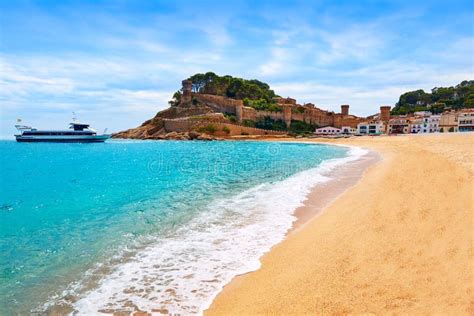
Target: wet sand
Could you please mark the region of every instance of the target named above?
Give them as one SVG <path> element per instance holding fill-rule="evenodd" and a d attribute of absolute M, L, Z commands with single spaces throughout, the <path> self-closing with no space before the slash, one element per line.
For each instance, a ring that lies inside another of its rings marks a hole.
<path fill-rule="evenodd" d="M 372 151 L 368 151 L 366 154 L 356 161 L 352 161 L 341 166 L 327 175 L 331 178 L 328 182 L 324 182 L 314 187 L 304 203 L 304 205 L 296 209 L 294 213 L 297 219 L 293 224 L 293 227 L 290 233 L 297 231 L 309 221 L 319 215 L 324 209 L 338 198 L 342 194 L 350 188 L 358 183 L 367 169 L 372 165 L 381 160 L 380 155 Z"/>
<path fill-rule="evenodd" d="M 324 140 L 318 139 L 302 140 L 352 145 L 368 148 L 378 153 L 383 159 L 368 168 L 362 177 L 351 177 L 357 184 L 342 192 L 335 201 L 321 201 L 321 188 L 314 189 L 304 207 L 295 212 L 299 219 L 294 229 L 283 242 L 262 258 L 262 266 L 259 270 L 236 278 L 220 293 L 206 313 L 211 315 L 252 314 L 344 314 L 348 313 L 467 314 L 474 314 L 473 286 L 474 282 L 473 220 L 474 190 L 474 134 L 447 134 L 386 137 L 355 137 L 348 139 Z"/>

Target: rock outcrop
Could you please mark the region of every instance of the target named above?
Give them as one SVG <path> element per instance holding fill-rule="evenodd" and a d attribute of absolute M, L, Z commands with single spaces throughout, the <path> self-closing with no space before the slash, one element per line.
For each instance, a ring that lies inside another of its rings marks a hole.
<path fill-rule="evenodd" d="M 197 136 L 190 138 L 182 133 L 178 133 L 171 131 L 167 131 L 165 128 L 165 120 L 170 120 L 188 117 L 197 117 L 208 114 L 215 113 L 211 108 L 204 105 L 200 105 L 192 108 L 174 106 L 157 113 L 155 117 L 142 123 L 139 127 L 134 128 L 119 132 L 112 135 L 113 138 L 136 139 L 196 139 Z"/>

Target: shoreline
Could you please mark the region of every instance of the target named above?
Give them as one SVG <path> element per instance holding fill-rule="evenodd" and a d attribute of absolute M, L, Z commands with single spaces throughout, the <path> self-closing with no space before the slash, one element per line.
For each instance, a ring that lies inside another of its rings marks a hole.
<path fill-rule="evenodd" d="M 324 142 L 308 142 L 301 141 L 297 142 L 315 145 L 327 145 L 348 148 L 348 155 L 345 157 L 326 160 L 323 163 L 312 169 L 330 168 L 326 171 L 319 170 L 317 174 L 330 179 L 315 183 L 302 202 L 303 205 L 297 207 L 293 210 L 292 215 L 295 219 L 291 224 L 291 226 L 285 233 L 282 239 L 273 245 L 265 252 L 260 257 L 256 258 L 260 266 L 249 271 L 239 273 L 233 276 L 231 280 L 222 286 L 222 287 L 201 310 L 200 314 L 205 314 L 207 310 L 211 307 L 216 298 L 231 284 L 238 283 L 240 279 L 249 274 L 253 273 L 261 268 L 262 259 L 276 247 L 287 239 L 291 235 L 303 227 L 308 222 L 322 213 L 327 205 L 331 203 L 347 190 L 354 186 L 360 180 L 367 169 L 382 159 L 376 152 L 356 146 L 322 143 Z M 290 143 L 293 141 L 282 140 L 272 138 L 264 141 L 286 143 Z M 365 151 L 362 155 L 358 154 L 350 153 L 351 150 L 361 150 Z M 335 166 L 324 166 L 325 163 L 335 163 Z M 322 199 L 319 195 L 327 195 Z M 244 140 L 252 142 L 256 140 Z M 346 159 L 350 161 L 340 161 Z M 311 200 L 312 204 L 308 204 Z"/>
<path fill-rule="evenodd" d="M 286 240 L 288 237 L 302 228 L 310 221 L 322 213 L 327 205 L 331 203 L 347 190 L 356 184 L 362 177 L 366 170 L 381 160 L 381 157 L 375 152 L 357 146 L 353 146 L 334 144 L 329 144 L 321 142 L 297 142 L 315 145 L 326 145 L 343 147 L 349 149 L 348 156 L 324 161 L 323 163 L 336 163 L 336 166 L 329 166 L 329 171 L 318 171 L 319 174 L 330 179 L 315 184 L 310 190 L 303 201 L 303 205 L 296 207 L 291 214 L 296 218 L 281 240 L 274 244 L 265 252 L 260 257 L 256 258 L 260 266 L 255 269 L 237 274 L 219 290 L 213 298 L 201 309 L 201 313 L 205 314 L 212 305 L 215 300 L 228 286 L 239 283 L 240 279 L 259 270 L 261 266 L 263 258 L 273 251 L 273 249 Z M 350 154 L 350 150 L 361 150 L 365 151 L 362 155 Z M 319 165 L 314 169 L 320 169 L 323 165 Z M 340 162 L 344 159 L 349 159 L 349 161 Z M 268 141 L 275 141 L 275 139 L 269 139 Z M 321 194 L 325 196 L 321 200 Z M 288 142 L 282 140 L 277 142 Z"/>
<path fill-rule="evenodd" d="M 469 190 L 472 186 L 472 150 L 468 145 L 474 145 L 474 135 L 437 135 L 421 137 L 389 137 L 324 140 L 303 139 L 288 141 L 357 146 L 364 147 L 381 155 L 382 159 L 365 170 L 361 179 L 326 204 L 315 201 L 317 186 L 309 195 L 303 207 L 294 211 L 299 218 L 285 238 L 261 258 L 261 266 L 259 270 L 235 277 L 217 296 L 205 313 L 209 315 L 235 314 L 342 313 L 472 313 L 474 303 L 468 298 L 472 291 L 469 281 L 474 281 L 472 270 L 472 221 L 466 221 L 466 216 L 472 216 L 472 195 Z M 424 195 L 416 194 L 410 199 L 402 199 L 408 188 L 418 188 L 423 193 L 431 185 L 431 193 L 446 197 L 445 202 L 434 197 L 432 201 Z M 441 185 L 444 175 L 447 181 L 456 179 L 459 191 L 449 186 L 445 189 Z M 456 220 L 451 226 L 441 225 L 438 216 L 445 220 L 447 216 Z M 419 185 L 423 177 L 434 177 L 424 187 Z M 405 174 L 415 178 L 404 182 Z M 437 234 L 449 232 L 449 238 Z M 443 165 L 449 166 L 448 171 L 442 170 Z M 457 261 L 450 263 L 446 256 Z M 381 214 L 382 210 L 388 213 L 386 217 Z M 401 164 L 395 164 L 400 158 Z"/>
<path fill-rule="evenodd" d="M 304 200 L 303 205 L 296 208 L 292 214 L 296 218 L 291 227 L 286 233 L 284 238 L 279 242 L 271 247 L 269 251 L 265 253 L 258 259 L 260 262 L 280 244 L 293 234 L 304 228 L 306 224 L 321 215 L 327 207 L 360 181 L 367 170 L 382 160 L 381 156 L 374 151 L 359 147 L 335 144 L 330 144 L 322 142 L 313 142 L 301 141 L 297 143 L 302 143 L 337 146 L 344 147 L 349 149 L 362 149 L 368 151 L 355 160 L 347 162 L 337 166 L 337 169 L 329 171 L 329 174 L 323 174 L 331 179 L 327 181 L 319 183 L 314 186 Z M 225 284 L 221 290 L 213 299 L 211 303 L 203 311 L 205 315 L 216 299 L 221 293 L 226 291 L 228 287 L 238 285 L 245 276 L 253 273 L 259 269 L 235 275 L 229 283 Z M 275 141 L 273 139 L 268 141 Z"/>
<path fill-rule="evenodd" d="M 293 215 L 297 218 L 293 223 L 293 227 L 289 230 L 287 235 L 302 228 L 308 222 L 319 215 L 332 203 L 340 196 L 349 189 L 358 183 L 362 178 L 367 169 L 378 162 L 382 159 L 377 153 L 369 150 L 366 154 L 360 156 L 357 160 L 348 162 L 339 166 L 329 174 L 330 180 L 316 185 L 307 196 L 304 205 L 295 209 Z"/>

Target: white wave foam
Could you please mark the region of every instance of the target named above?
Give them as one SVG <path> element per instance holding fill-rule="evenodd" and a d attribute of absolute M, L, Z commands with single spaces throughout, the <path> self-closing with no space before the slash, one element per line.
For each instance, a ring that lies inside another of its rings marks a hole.
<path fill-rule="evenodd" d="M 123 264 L 100 283 L 99 287 L 88 293 L 73 305 L 79 315 L 99 314 L 99 310 L 128 310 L 133 311 L 135 307 L 150 312 L 161 310 L 170 313 L 188 314 L 195 313 L 201 314 L 209 306 L 216 295 L 234 276 L 255 270 L 260 267 L 259 258 L 273 246 L 282 240 L 296 218 L 293 213 L 296 208 L 302 205 L 312 187 L 318 184 L 329 180 L 329 172 L 339 165 L 356 160 L 368 152 L 363 149 L 351 146 L 348 157 L 323 161 L 318 167 L 298 173 L 280 182 L 260 185 L 231 198 L 216 201 L 185 227 L 180 228 L 176 233 L 160 240 L 136 254 L 129 262 Z"/>

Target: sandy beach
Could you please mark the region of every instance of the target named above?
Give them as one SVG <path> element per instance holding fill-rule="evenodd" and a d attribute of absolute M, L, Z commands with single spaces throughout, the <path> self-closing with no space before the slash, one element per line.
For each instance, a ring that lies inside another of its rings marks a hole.
<path fill-rule="evenodd" d="M 381 159 L 367 168 L 360 180 L 320 212 L 310 212 L 311 218 L 292 231 L 283 242 L 277 245 L 261 259 L 263 265 L 259 270 L 236 278 L 221 292 L 207 311 L 206 315 L 255 314 L 335 314 L 359 313 L 392 314 L 474 314 L 473 285 L 473 261 L 474 149 L 474 134 L 450 134 L 372 137 L 355 137 L 348 139 L 322 140 L 326 142 L 364 147 L 380 155 Z M 321 197 L 311 193 L 306 204 L 307 208 L 315 207 Z M 321 139 L 301 140 L 321 142 Z"/>

